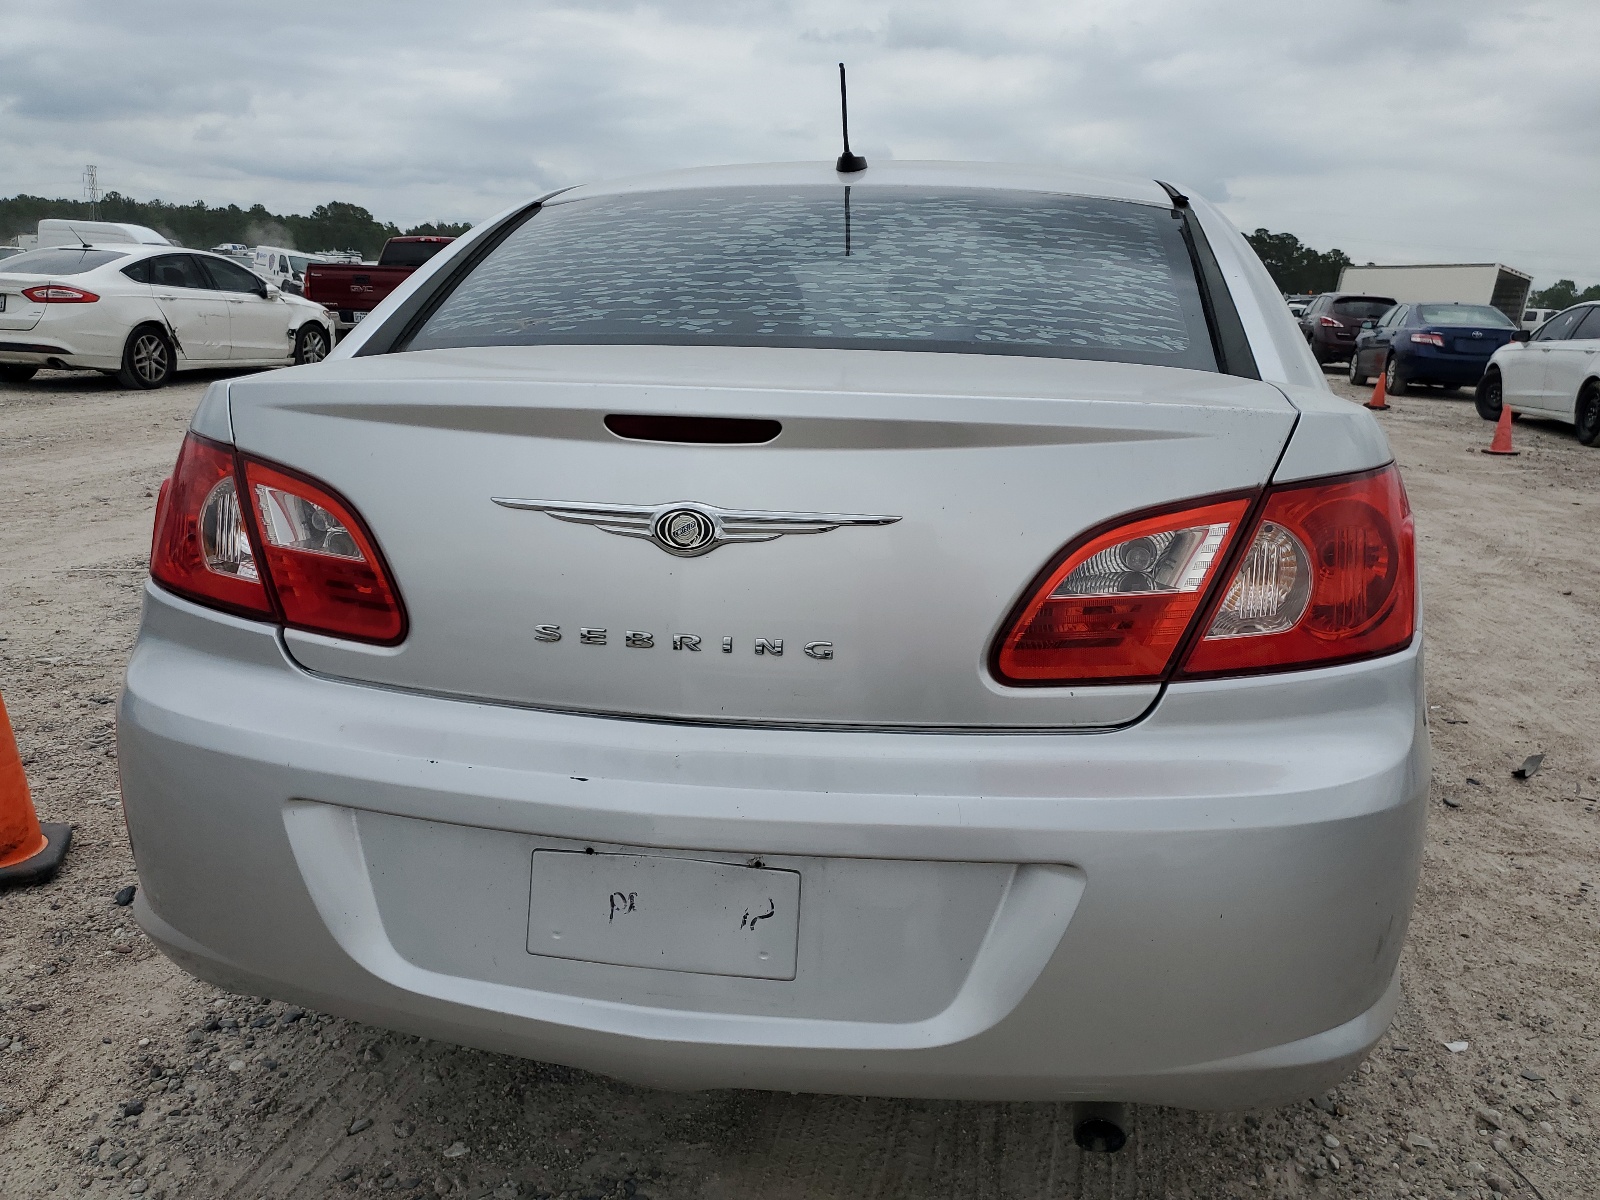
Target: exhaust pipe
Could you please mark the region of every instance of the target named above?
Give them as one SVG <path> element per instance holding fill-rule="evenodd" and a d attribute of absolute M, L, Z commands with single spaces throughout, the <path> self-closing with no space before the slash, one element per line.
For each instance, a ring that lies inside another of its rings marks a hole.
<path fill-rule="evenodd" d="M 1126 1143 L 1126 1106 L 1121 1103 L 1082 1103 L 1075 1106 L 1073 1117 L 1073 1133 L 1075 1142 L 1079 1148 L 1087 1152 L 1114 1153 L 1122 1149 Z"/>
<path fill-rule="evenodd" d="M 59 358 L 55 357 L 51 357 L 46 359 L 46 365 L 52 369 L 60 371 L 68 371 L 74 369 Z"/>

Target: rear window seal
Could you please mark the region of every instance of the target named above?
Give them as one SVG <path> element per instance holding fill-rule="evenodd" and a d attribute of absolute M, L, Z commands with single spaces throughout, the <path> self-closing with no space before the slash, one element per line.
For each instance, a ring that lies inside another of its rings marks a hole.
<path fill-rule="evenodd" d="M 1183 221 L 1183 236 L 1189 252 L 1220 373 L 1251 379 L 1262 378 L 1247 336 L 1214 253 L 1199 223 L 1195 218 L 1188 198 L 1171 184 L 1157 180 L 1158 185 L 1166 191 L 1173 203 L 1173 215 Z"/>
<path fill-rule="evenodd" d="M 528 220 L 537 215 L 545 203 L 561 192 L 550 193 L 506 217 L 498 227 L 485 233 L 429 287 L 421 289 L 406 299 L 388 319 L 381 330 L 355 351 L 353 358 L 402 352 L 406 350 L 412 337 L 461 282 L 497 247 Z M 390 329 L 397 331 L 391 337 Z"/>

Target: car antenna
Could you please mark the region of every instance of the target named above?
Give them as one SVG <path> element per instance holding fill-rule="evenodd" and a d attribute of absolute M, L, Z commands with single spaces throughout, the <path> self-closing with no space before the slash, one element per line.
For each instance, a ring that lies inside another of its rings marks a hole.
<path fill-rule="evenodd" d="M 843 139 L 843 151 L 836 161 L 836 172 L 853 174 L 863 171 L 868 167 L 867 159 L 851 151 L 848 138 L 848 117 L 845 64 L 841 62 L 839 66 L 839 72 L 841 103 L 841 115 Z"/>

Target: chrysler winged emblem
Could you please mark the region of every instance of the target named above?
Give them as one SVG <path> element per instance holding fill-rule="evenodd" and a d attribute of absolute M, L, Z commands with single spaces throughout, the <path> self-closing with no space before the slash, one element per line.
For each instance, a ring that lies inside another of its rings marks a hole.
<path fill-rule="evenodd" d="M 899 516 L 730 509 L 693 501 L 670 502 L 653 505 L 585 503 L 502 497 L 492 497 L 494 503 L 508 508 L 543 512 L 557 520 L 594 526 L 607 533 L 650 540 L 662 550 L 679 557 L 698 557 L 726 544 L 764 542 L 788 535 L 825 533 L 846 526 L 882 526 L 900 521 Z"/>

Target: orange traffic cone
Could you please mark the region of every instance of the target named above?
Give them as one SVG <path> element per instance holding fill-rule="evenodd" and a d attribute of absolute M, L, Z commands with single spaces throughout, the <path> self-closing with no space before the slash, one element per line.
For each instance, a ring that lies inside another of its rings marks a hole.
<path fill-rule="evenodd" d="M 71 826 L 63 824 L 40 823 L 35 814 L 17 746 L 4 703 L 0 698 L 0 887 L 47 882 L 59 868 L 71 839 Z"/>
<path fill-rule="evenodd" d="M 1490 447 L 1484 448 L 1482 452 L 1495 455 L 1516 455 L 1521 453 L 1513 448 L 1512 439 L 1512 411 L 1508 404 L 1502 403 L 1500 415 L 1496 424 L 1494 436 Z"/>
<path fill-rule="evenodd" d="M 1370 398 L 1363 406 L 1375 411 L 1387 411 L 1391 406 L 1387 404 L 1386 375 L 1385 371 L 1380 371 L 1377 381 Z"/>

